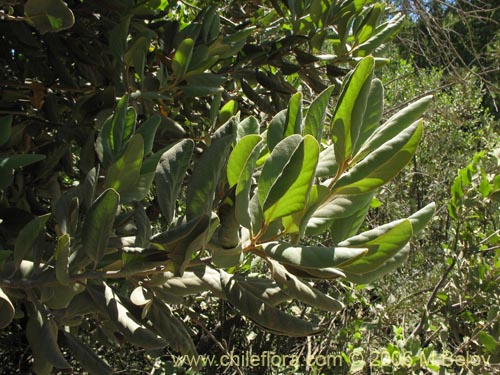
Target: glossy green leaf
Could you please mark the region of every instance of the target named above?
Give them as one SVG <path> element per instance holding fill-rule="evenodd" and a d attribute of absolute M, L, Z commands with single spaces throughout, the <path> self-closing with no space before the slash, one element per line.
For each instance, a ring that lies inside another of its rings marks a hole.
<path fill-rule="evenodd" d="M 89 374 L 94 375 L 110 375 L 114 373 L 113 369 L 90 348 L 82 342 L 75 336 L 68 332 L 63 331 L 65 341 L 67 345 L 71 352 L 82 366 Z"/>
<path fill-rule="evenodd" d="M 286 138 L 276 146 L 264 165 L 258 184 L 258 198 L 263 211 L 266 222 L 270 223 L 278 218 L 292 214 L 301 210 L 305 207 L 312 184 L 319 155 L 319 147 L 315 138 L 309 134 L 303 138 L 299 135 L 293 135 Z"/>
<path fill-rule="evenodd" d="M 167 222 L 170 223 L 174 217 L 176 206 L 176 202 L 185 177 L 186 172 L 189 166 L 194 146 L 194 141 L 186 139 L 177 143 L 166 151 L 163 154 L 155 172 L 156 194 L 161 211 Z"/>
<path fill-rule="evenodd" d="M 241 313 L 249 318 L 259 325 L 277 334 L 292 336 L 303 336 L 321 332 L 321 327 L 289 315 L 259 299 L 241 285 L 236 277 L 230 275 L 225 272 L 221 274 L 221 282 L 225 293 L 228 299 Z"/>
<path fill-rule="evenodd" d="M 284 137 L 287 137 L 293 134 L 302 134 L 302 121 L 303 117 L 302 110 L 302 92 L 297 92 L 290 98 L 287 110 L 286 117 L 286 127 L 284 133 Z"/>
<path fill-rule="evenodd" d="M 403 131 L 415 123 L 422 115 L 429 106 L 432 101 L 433 96 L 426 96 L 411 104 L 404 109 L 398 112 L 378 128 L 375 131 L 365 142 L 354 159 L 359 160 L 368 154 L 374 151 L 385 143 L 398 136 Z"/>
<path fill-rule="evenodd" d="M 138 320 L 134 316 L 125 306 L 115 291 L 104 282 L 99 285 L 89 285 L 87 288 L 96 305 L 100 307 L 103 314 L 108 317 L 124 336 L 128 339 L 130 343 L 148 349 L 163 348 L 167 343 L 159 337 Z"/>
<path fill-rule="evenodd" d="M 340 310 L 344 307 L 342 303 L 318 290 L 304 282 L 294 275 L 288 272 L 284 266 L 273 260 L 269 260 L 272 266 L 272 276 L 284 291 L 287 294 L 291 297 L 312 306 L 322 310 L 335 312 Z"/>
<path fill-rule="evenodd" d="M 0 147 L 8 142 L 11 136 L 12 124 L 13 116 L 11 115 L 7 115 L 9 116 L 4 116 L 0 118 Z"/>
<path fill-rule="evenodd" d="M 216 189 L 223 172 L 234 136 L 230 135 L 214 141 L 210 146 L 203 154 L 196 164 L 186 194 L 186 215 L 188 220 L 203 214 L 209 214 L 211 211 Z"/>
<path fill-rule="evenodd" d="M 421 122 L 416 122 L 391 140 L 387 142 L 370 154 L 339 179 L 333 189 L 339 194 L 360 194 L 372 191 L 389 181 L 399 173 L 402 169 L 411 159 L 421 139 L 423 132 L 423 126 Z"/>
<path fill-rule="evenodd" d="M 141 170 L 144 150 L 144 144 L 142 136 L 136 133 L 132 138 L 128 144 L 124 154 L 108 169 L 104 183 L 105 188 L 107 189 L 111 188 L 122 194 L 135 190 L 137 182 L 139 178 Z"/>
<path fill-rule="evenodd" d="M 355 148 L 359 136 L 366 107 L 375 63 L 373 57 L 365 57 L 356 67 L 354 71 L 349 77 L 344 84 L 343 90 L 336 106 L 332 121 L 332 133 L 334 145 L 335 156 L 338 164 L 343 165 L 345 161 L 350 159 Z"/>
<path fill-rule="evenodd" d="M 408 243 L 413 233 L 411 222 L 406 219 L 390 223 L 360 234 L 342 242 L 337 246 L 360 247 L 364 247 L 369 249 L 367 254 L 351 263 L 340 267 L 345 272 L 360 274 L 370 272 L 382 266 L 388 260 L 394 256 Z"/>
<path fill-rule="evenodd" d="M 194 46 L 194 42 L 193 39 L 187 38 L 182 41 L 175 52 L 174 57 L 172 61 L 172 67 L 173 73 L 176 77 L 177 81 L 180 81 L 184 77 L 186 73 L 191 60 L 192 55 Z"/>
<path fill-rule="evenodd" d="M 67 29 L 72 27 L 75 21 L 73 13 L 62 0 L 28 0 L 24 6 L 24 12 L 26 16 L 26 20 L 31 24 L 42 34 L 50 32 L 56 32 Z"/>
<path fill-rule="evenodd" d="M 144 141 L 144 154 L 145 156 L 149 155 L 152 151 L 156 132 L 161 122 L 161 118 L 159 115 L 155 114 L 142 123 L 138 128 L 135 133 L 141 135 Z"/>
<path fill-rule="evenodd" d="M 323 129 L 325 125 L 325 121 L 327 110 L 329 104 L 330 98 L 335 87 L 334 86 L 330 86 L 318 95 L 313 101 L 309 107 L 306 115 L 304 121 L 304 135 L 310 134 L 316 138 L 320 143 L 322 138 Z"/>
<path fill-rule="evenodd" d="M 110 236 L 111 235 L 116 213 L 120 198 L 119 194 L 114 189 L 108 189 L 99 196 L 89 210 L 83 224 L 82 233 L 82 243 L 85 253 L 97 264 L 103 256 Z"/>
<path fill-rule="evenodd" d="M 16 269 L 21 263 L 21 261 L 27 257 L 31 259 L 33 256 L 33 247 L 44 230 L 46 224 L 51 215 L 52 214 L 46 214 L 41 216 L 37 217 L 24 226 L 19 233 L 16 239 L 13 256 Z"/>
<path fill-rule="evenodd" d="M 14 305 L 12 303 L 9 298 L 1 288 L 0 289 L 0 329 L 2 329 L 6 327 L 10 324 L 14 317 L 15 313 Z"/>
<path fill-rule="evenodd" d="M 310 246 L 294 245 L 284 242 L 270 242 L 262 245 L 263 250 L 267 255 L 283 264 L 288 264 L 295 266 L 321 269 L 319 268 L 341 267 L 353 263 L 357 259 L 365 255 L 368 251 L 366 247 L 353 248 L 338 246 L 340 247 L 324 247 Z"/>
<path fill-rule="evenodd" d="M 56 262 L 55 268 L 56 272 L 56 277 L 59 283 L 63 285 L 69 285 L 70 281 L 69 274 L 69 265 L 70 243 L 70 235 L 67 233 L 58 238 L 58 243 L 54 255 Z"/>

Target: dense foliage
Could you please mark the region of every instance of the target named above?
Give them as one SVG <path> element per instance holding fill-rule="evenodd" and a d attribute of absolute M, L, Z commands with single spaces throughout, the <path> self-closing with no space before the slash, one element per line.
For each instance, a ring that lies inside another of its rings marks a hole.
<path fill-rule="evenodd" d="M 241 2 L 95 1 L 31 0 L 0 2 L 4 13 L 0 31 L 5 48 L 1 50 L 0 145 L 0 261 L 0 325 L 23 347 L 26 343 L 15 334 L 25 335 L 32 353 L 17 364 L 19 372 L 49 373 L 81 368 L 96 374 L 112 373 L 114 365 L 131 372 L 131 362 L 114 363 L 111 348 L 144 348 L 161 373 L 175 373 L 192 366 L 179 366 L 167 352 L 196 358 L 201 354 L 264 351 L 305 354 L 302 342 L 278 337 L 316 335 L 308 339 L 307 358 L 340 347 L 346 366 L 330 370 L 340 372 L 362 370 L 367 361 L 353 361 L 353 352 L 374 344 L 362 339 L 370 318 L 380 312 L 367 285 L 416 257 L 410 242 L 434 215 L 432 200 L 447 206 L 443 191 L 432 185 L 432 194 L 422 194 L 422 181 L 414 181 L 417 197 L 398 196 L 377 209 L 395 183 L 391 182 L 407 163 L 447 157 L 432 150 L 430 138 L 424 138 L 422 117 L 434 100 L 418 91 L 399 98 L 397 90 L 385 91 L 379 76 L 388 63 L 383 46 L 402 28 L 404 18 L 379 1 L 320 0 L 279 3 Z M 446 279 L 455 265 L 461 265 L 455 284 L 488 281 L 488 286 L 460 308 L 470 318 L 481 300 L 491 306 L 486 317 L 461 325 L 462 334 L 446 340 L 459 351 L 480 341 L 487 353 L 498 355 L 494 331 L 499 317 L 495 305 L 496 265 L 479 274 L 467 270 L 483 263 L 483 253 L 467 258 L 477 232 L 463 208 L 469 193 L 479 213 L 500 188 L 499 183 L 481 163 L 486 154 L 479 154 L 453 186 L 447 233 L 437 241 L 455 240 L 446 248 L 449 266 L 442 280 Z M 445 327 L 458 323 L 450 309 L 462 295 L 439 293 L 436 287 L 422 316 L 412 316 L 413 332 L 404 334 L 405 325 L 393 321 L 395 341 L 378 340 L 375 348 L 410 353 L 413 369 L 435 370 L 436 364 L 420 363 L 421 355 L 437 349 L 427 331 L 441 332 L 430 324 L 432 315 Z M 484 217 L 481 239 L 487 258 L 496 248 L 495 213 Z M 283 371 L 318 371 L 332 366 L 279 363 Z M 430 131 L 438 135 L 447 126 L 433 120 Z M 442 304 L 439 315 L 430 310 L 438 296 Z M 224 369 L 216 366 L 202 371 L 216 374 Z M 435 222 L 431 223 L 431 234 L 441 233 Z M 482 178 L 478 186 L 472 177 L 477 171 Z M 467 102 L 480 113 L 480 103 Z M 230 364 L 240 374 L 244 366 Z M 486 329 L 473 331 L 486 320 Z M 422 138 L 425 148 L 415 153 Z M 266 364 L 255 370 L 266 374 Z M 384 109 L 384 96 L 392 106 Z M 404 173 L 396 181 L 407 181 Z"/>

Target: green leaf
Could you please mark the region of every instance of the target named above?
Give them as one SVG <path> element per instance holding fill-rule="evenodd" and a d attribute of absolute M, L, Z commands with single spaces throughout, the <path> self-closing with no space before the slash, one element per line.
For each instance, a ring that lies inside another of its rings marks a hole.
<path fill-rule="evenodd" d="M 110 32 L 109 43 L 109 47 L 114 56 L 119 62 L 123 62 L 123 56 L 125 52 L 127 45 L 127 40 L 129 29 L 130 22 L 132 15 L 125 15 L 113 28 Z"/>
<path fill-rule="evenodd" d="M 479 332 L 478 340 L 481 345 L 486 349 L 486 352 L 491 353 L 495 353 L 499 345 L 496 339 L 485 331 L 480 331 L 482 332 Z"/>
<path fill-rule="evenodd" d="M 375 63 L 373 57 L 366 57 L 357 65 L 353 73 L 349 76 L 338 101 L 332 121 L 332 133 L 336 160 L 339 165 L 343 165 L 345 161 L 350 159 L 355 148 L 360 133 L 362 122 L 367 104 L 368 93 L 369 93 Z"/>
<path fill-rule="evenodd" d="M 318 142 L 321 142 L 324 125 L 329 101 L 335 86 L 330 86 L 318 95 L 311 104 L 307 111 L 307 113 L 304 122 L 304 135 L 310 134 L 316 138 Z"/>
<path fill-rule="evenodd" d="M 334 145 L 332 144 L 326 148 L 321 152 L 319 156 L 318 165 L 316 169 L 316 177 L 331 177 L 335 176 L 338 170 L 338 165 L 335 158 Z"/>
<path fill-rule="evenodd" d="M 51 362 L 47 358 L 42 351 L 42 347 L 47 344 L 43 342 L 42 331 L 43 320 L 40 313 L 36 310 L 36 315 L 31 313 L 26 324 L 25 333 L 26 337 L 32 352 L 33 360 L 32 369 L 35 374 L 40 375 L 48 375 L 52 374 L 53 366 Z"/>
<path fill-rule="evenodd" d="M 338 194 L 360 194 L 372 191 L 389 181 L 398 174 L 411 159 L 415 152 L 423 134 L 423 126 L 421 122 L 416 122 L 410 127 L 401 132 L 398 136 L 387 142 L 377 149 L 356 165 L 348 172 L 342 176 L 334 187 L 334 191 Z"/>
<path fill-rule="evenodd" d="M 137 229 L 136 236 L 134 244 L 136 247 L 147 248 L 150 246 L 150 240 L 152 233 L 151 223 L 144 208 L 141 203 L 135 206 L 135 211 L 134 216 Z"/>
<path fill-rule="evenodd" d="M 424 229 L 427 224 L 432 218 L 434 215 L 436 206 L 434 202 L 429 204 L 407 218 L 412 223 L 413 233 L 414 235 Z"/>
<path fill-rule="evenodd" d="M 270 259 L 269 261 L 272 266 L 272 276 L 284 291 L 287 294 L 291 297 L 321 310 L 335 312 L 340 310 L 344 307 L 342 303 L 331 297 L 321 292 L 313 287 L 302 281 L 294 275 L 288 272 L 285 267 L 275 261 Z"/>
<path fill-rule="evenodd" d="M 394 256 L 408 243 L 413 233 L 411 221 L 405 219 L 387 224 L 363 233 L 339 243 L 338 246 L 353 247 L 364 247 L 369 249 L 366 255 L 347 265 L 339 267 L 344 271 L 350 273 L 361 274 L 370 272 L 382 266 L 388 260 Z"/>
<path fill-rule="evenodd" d="M 249 211 L 250 197 L 250 191 L 252 184 L 253 173 L 260 153 L 264 145 L 261 136 L 253 133 L 242 138 L 236 145 L 229 157 L 227 168 L 227 178 L 230 186 L 237 185 L 235 195 L 236 199 L 235 206 L 235 213 L 237 221 L 246 228 L 251 229 L 251 219 Z"/>
<path fill-rule="evenodd" d="M 197 356 L 196 348 L 190 335 L 183 322 L 173 314 L 169 306 L 163 303 L 155 301 L 152 304 L 149 310 L 148 316 L 151 320 L 154 328 L 162 338 L 168 342 L 168 343 L 175 351 L 188 356 Z"/>
<path fill-rule="evenodd" d="M 161 211 L 167 222 L 170 223 L 174 217 L 176 205 L 176 201 L 183 183 L 186 172 L 189 166 L 194 146 L 194 142 L 189 139 L 184 139 L 179 142 L 164 152 L 156 169 L 155 175 L 156 189 L 156 194 Z"/>
<path fill-rule="evenodd" d="M 128 144 L 124 154 L 108 169 L 104 183 L 105 189 L 113 189 L 121 194 L 125 194 L 136 189 L 136 184 L 140 175 L 144 150 L 144 144 L 142 136 L 139 134 L 135 134 Z"/>
<path fill-rule="evenodd" d="M 259 299 L 266 302 L 273 306 L 277 306 L 278 304 L 282 303 L 291 299 L 291 297 L 285 293 L 279 285 L 275 281 L 266 278 L 252 277 L 247 277 L 243 280 L 239 280 L 239 284 Z"/>
<path fill-rule="evenodd" d="M 0 329 L 2 329 L 6 327 L 10 324 L 13 319 L 15 314 L 15 310 L 13 305 L 9 298 L 1 288 L 0 289 Z"/>
<path fill-rule="evenodd" d="M 18 154 L 14 155 L 4 155 L 0 156 L 0 169 L 6 169 L 11 170 L 16 169 L 30 165 L 45 159 L 46 157 L 45 155 L 37 154 Z"/>
<path fill-rule="evenodd" d="M 376 130 L 382 118 L 384 107 L 383 103 L 384 99 L 384 94 L 382 82 L 378 79 L 374 79 L 371 83 L 370 91 L 369 91 L 367 104 L 360 132 L 356 146 L 353 151 L 354 156 L 358 151 L 362 147 L 363 147 L 366 141 Z"/>
<path fill-rule="evenodd" d="M 155 248 L 165 250 L 167 255 L 173 264 L 176 275 L 182 275 L 185 269 L 191 260 L 191 256 L 205 244 L 210 222 L 209 216 L 204 214 L 178 226 L 170 229 L 166 232 L 157 235 L 152 238 L 152 242 L 156 244 Z"/>
<path fill-rule="evenodd" d="M 13 256 L 14 258 L 14 263 L 17 269 L 21 263 L 21 261 L 27 257 L 32 259 L 33 253 L 33 247 L 44 230 L 46 224 L 51 215 L 52 214 L 46 214 L 41 216 L 37 217 L 24 226 L 19 233 L 16 239 Z"/>
<path fill-rule="evenodd" d="M 4 145 L 5 144 L 9 141 L 11 135 L 13 116 L 11 115 L 7 115 L 9 116 L 4 116 L 0 118 L 0 146 Z"/>
<path fill-rule="evenodd" d="M 376 3 L 371 7 L 369 12 L 366 17 L 362 25 L 356 33 L 355 38 L 356 44 L 360 44 L 364 42 L 370 38 L 373 34 L 377 26 L 384 11 L 385 5 L 381 3 Z"/>
<path fill-rule="evenodd" d="M 194 169 L 186 194 L 186 215 L 189 220 L 203 214 L 210 214 L 216 190 L 225 165 L 226 164 L 231 145 L 234 139 L 234 135 L 228 135 L 213 142 L 198 161 Z"/>
<path fill-rule="evenodd" d="M 236 277 L 223 272 L 221 275 L 221 282 L 225 293 L 229 301 L 236 308 L 243 314 L 259 325 L 277 334 L 292 336 L 304 336 L 312 334 L 319 333 L 322 329 L 318 326 L 289 315 L 261 300 L 241 285 Z"/>
<path fill-rule="evenodd" d="M 99 196 L 89 210 L 83 224 L 82 233 L 82 244 L 85 252 L 96 264 L 100 261 L 104 254 L 109 238 L 111 234 L 120 198 L 119 194 L 114 189 L 108 189 Z"/>
<path fill-rule="evenodd" d="M 366 56 L 379 47 L 388 40 L 398 33 L 403 25 L 404 16 L 400 13 L 392 17 L 390 21 L 378 26 L 373 32 L 371 37 L 363 43 L 352 49 L 353 56 Z"/>
<path fill-rule="evenodd" d="M 114 161 L 121 156 L 123 150 L 134 129 L 136 116 L 135 111 L 132 107 L 128 109 L 129 95 L 125 95 L 118 101 L 114 115 L 107 119 L 103 125 L 100 133 L 96 142 L 96 148 L 102 149 L 102 159 L 101 161 L 106 168 Z"/>
<path fill-rule="evenodd" d="M 73 13 L 62 0 L 28 0 L 24 6 L 24 12 L 27 17 L 26 20 L 31 24 L 42 34 L 49 32 L 56 32 L 67 29 L 72 27 L 75 21 Z"/>
<path fill-rule="evenodd" d="M 175 276 L 171 273 L 167 273 L 162 275 L 155 280 L 155 276 L 150 282 L 162 285 L 163 289 L 177 296 L 184 296 L 193 294 L 197 294 L 203 291 L 210 290 L 215 295 L 220 298 L 224 297 L 221 284 L 219 271 L 207 266 L 203 266 L 193 268 L 189 271 L 184 272 L 182 276 Z"/>
<path fill-rule="evenodd" d="M 342 218 L 334 219 L 332 223 L 331 222 L 330 233 L 334 244 L 337 244 L 346 239 L 350 237 L 355 235 L 363 224 L 368 213 L 370 208 L 371 201 L 369 201 L 364 205 L 359 210 L 352 212 L 350 216 Z M 373 191 L 372 195 L 373 197 L 375 193 Z"/>
<path fill-rule="evenodd" d="M 70 333 L 63 331 L 65 341 L 67 345 L 71 352 L 86 371 L 87 371 L 92 375 L 110 375 L 114 373 L 113 369 L 102 359 L 98 356 L 97 356 L 93 350 L 83 343 L 75 336 Z"/>
<path fill-rule="evenodd" d="M 143 324 L 135 318 L 133 314 L 125 307 L 117 293 L 103 281 L 101 285 L 89 285 L 87 288 L 96 305 L 100 307 L 103 314 L 111 320 L 111 321 L 127 339 L 130 343 L 147 349 L 151 349 L 162 348 L 166 346 L 166 342 L 150 330 Z"/>
<path fill-rule="evenodd" d="M 132 44 L 124 56 L 124 61 L 127 66 L 131 66 L 135 68 L 135 73 L 139 75 L 142 79 L 144 75 L 144 71 L 146 60 L 146 56 L 148 52 L 149 46 L 149 42 L 147 38 L 143 36 L 139 36 Z"/>
<path fill-rule="evenodd" d="M 56 262 L 55 268 L 56 272 L 56 278 L 60 284 L 65 285 L 69 285 L 70 281 L 69 274 L 69 265 L 70 243 L 70 235 L 66 233 L 58 238 L 58 243 L 54 255 Z"/>
<path fill-rule="evenodd" d="M 290 98 L 286 116 L 286 127 L 284 133 L 284 138 L 294 134 L 302 134 L 302 92 L 297 92 Z"/>
<path fill-rule="evenodd" d="M 179 81 L 183 79 L 186 73 L 191 60 L 192 55 L 193 51 L 194 45 L 193 39 L 185 38 L 180 44 L 175 52 L 172 62 L 172 69 L 177 81 Z"/>
<path fill-rule="evenodd" d="M 366 284 L 370 283 L 386 274 L 387 274 L 393 271 L 404 263 L 408 257 L 410 249 L 410 245 L 406 245 L 392 257 L 386 261 L 379 267 L 372 271 L 361 274 L 350 273 L 346 271 L 345 272 L 347 280 L 357 284 Z"/>
<path fill-rule="evenodd" d="M 263 250 L 267 255 L 283 264 L 288 264 L 294 266 L 318 269 L 336 267 L 342 267 L 352 263 L 357 259 L 365 255 L 368 251 L 366 247 L 353 248 L 343 247 L 324 247 L 310 246 L 294 245 L 284 242 L 270 242 L 262 245 Z"/>
<path fill-rule="evenodd" d="M 139 126 L 135 133 L 141 135 L 144 141 L 144 156 L 149 155 L 152 151 L 156 132 L 161 122 L 161 117 L 156 114 L 150 117 Z"/>
<path fill-rule="evenodd" d="M 398 112 L 378 128 L 375 131 L 365 142 L 355 157 L 355 160 L 359 160 L 380 147 L 380 146 L 396 137 L 407 128 L 415 124 L 415 123 L 421 116 L 429 106 L 433 98 L 432 96 L 426 96 L 411 104 L 404 109 Z"/>
<path fill-rule="evenodd" d="M 238 106 L 237 102 L 234 100 L 229 100 L 228 102 L 224 104 L 222 108 L 219 111 L 218 117 L 218 121 L 221 125 L 222 124 L 226 123 L 232 116 L 236 114 Z"/>
<path fill-rule="evenodd" d="M 278 218 L 292 214 L 301 210 L 305 207 L 314 177 L 319 154 L 319 145 L 313 136 L 307 135 L 303 138 L 299 135 L 293 135 L 286 138 L 276 146 L 264 165 L 258 186 L 258 198 L 263 211 L 266 222 L 270 223 Z"/>
<path fill-rule="evenodd" d="M 237 142 L 238 142 L 244 137 L 251 134 L 259 134 L 259 123 L 257 119 L 253 116 L 250 116 L 238 123 L 237 128 Z"/>
<path fill-rule="evenodd" d="M 251 134 L 243 137 L 236 145 L 230 154 L 227 166 L 227 175 L 229 186 L 231 187 L 237 184 L 241 179 L 244 183 L 251 179 L 252 173 L 255 167 L 256 159 L 259 156 L 256 150 L 260 151 L 261 147 L 257 147 L 262 140 L 261 135 Z M 257 155 L 253 154 L 257 153 Z"/>
<path fill-rule="evenodd" d="M 114 157 L 117 157 L 121 152 L 124 146 L 125 141 L 127 140 L 127 136 L 131 135 L 133 131 L 133 125 L 130 120 L 128 105 L 129 101 L 129 95 L 124 95 L 117 104 L 115 113 L 112 118 L 111 123 L 111 147 L 114 153 Z M 135 112 L 132 108 L 130 109 Z"/>
<path fill-rule="evenodd" d="M 334 195 L 320 204 L 311 216 L 307 224 L 307 232 L 309 235 L 322 233 L 331 227 L 335 219 L 345 218 L 360 210 L 372 201 L 373 193 L 364 193 L 366 194 L 350 195 Z"/>
<path fill-rule="evenodd" d="M 270 151 L 274 149 L 277 144 L 283 140 L 287 122 L 287 111 L 286 109 L 277 113 L 273 118 L 269 124 L 267 132 L 267 144 Z"/>
<path fill-rule="evenodd" d="M 40 357 L 49 362 L 53 366 L 60 369 L 71 370 L 71 367 L 62 354 L 57 343 L 58 329 L 56 322 L 52 319 L 48 319 L 37 309 L 32 305 L 27 305 L 29 319 L 26 328 L 26 336 L 31 347 L 36 363 Z M 51 367 L 44 363 L 46 361 L 39 361 L 43 368 L 40 372 L 35 364 L 33 366 L 36 373 L 50 373 Z M 48 372 L 45 371 L 50 368 Z"/>

